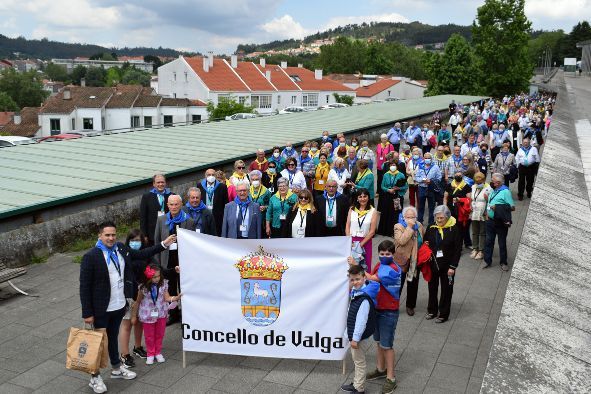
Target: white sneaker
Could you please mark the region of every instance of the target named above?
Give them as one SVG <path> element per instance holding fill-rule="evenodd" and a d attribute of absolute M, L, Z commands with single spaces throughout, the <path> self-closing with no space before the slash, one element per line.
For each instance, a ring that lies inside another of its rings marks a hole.
<path fill-rule="evenodd" d="M 158 363 L 162 363 L 165 362 L 165 359 L 162 354 L 159 354 L 155 356 L 155 358 Z"/>
<path fill-rule="evenodd" d="M 99 375 L 96 377 L 91 377 L 90 381 L 89 386 L 93 389 L 94 393 L 104 393 L 108 390 L 101 376 Z"/>
<path fill-rule="evenodd" d="M 119 367 L 119 371 L 111 371 L 111 379 L 123 379 L 128 380 L 135 379 L 136 377 L 136 373 L 131 371 L 122 365 Z"/>
<path fill-rule="evenodd" d="M 154 362 L 154 356 L 148 356 L 146 360 L 146 364 L 148 365 L 152 365 Z"/>

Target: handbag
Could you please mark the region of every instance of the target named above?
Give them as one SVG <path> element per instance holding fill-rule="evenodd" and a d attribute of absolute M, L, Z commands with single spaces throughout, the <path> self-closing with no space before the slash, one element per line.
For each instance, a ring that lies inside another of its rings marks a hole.
<path fill-rule="evenodd" d="M 91 374 L 95 374 L 99 372 L 101 368 L 106 368 L 109 362 L 108 345 L 108 338 L 106 333 L 106 329 L 93 329 L 91 325 L 91 329 L 71 327 L 68 338 L 66 352 L 66 368 L 85 372 Z"/>

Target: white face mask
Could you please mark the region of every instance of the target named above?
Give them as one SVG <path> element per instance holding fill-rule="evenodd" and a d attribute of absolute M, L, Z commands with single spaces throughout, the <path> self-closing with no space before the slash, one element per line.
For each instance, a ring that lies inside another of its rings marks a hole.
<path fill-rule="evenodd" d="M 280 153 L 278 152 L 274 152 L 273 155 L 276 159 L 277 158 L 280 156 Z"/>
<path fill-rule="evenodd" d="M 397 167 L 395 166 L 390 166 L 389 168 L 391 172 L 395 172 L 397 169 Z"/>
<path fill-rule="evenodd" d="M 252 180 L 252 185 L 254 188 L 258 188 L 260 185 L 260 181 L 256 180 L 254 180 L 253 182 Z"/>
<path fill-rule="evenodd" d="M 211 184 L 212 183 L 214 183 L 216 179 L 214 176 L 211 175 L 206 177 L 206 181 Z"/>

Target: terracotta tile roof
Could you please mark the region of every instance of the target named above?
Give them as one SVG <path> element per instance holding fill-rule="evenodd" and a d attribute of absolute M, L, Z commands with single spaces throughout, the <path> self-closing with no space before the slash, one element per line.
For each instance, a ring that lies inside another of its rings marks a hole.
<path fill-rule="evenodd" d="M 266 67 L 262 67 L 259 63 L 254 65 L 264 74 L 268 71 L 271 71 L 271 83 L 278 89 L 282 91 L 297 91 L 301 90 L 289 77 L 280 66 L 276 65 L 266 65 Z"/>
<path fill-rule="evenodd" d="M 134 107 L 155 107 L 159 105 L 162 98 L 161 96 L 153 95 L 140 95 L 137 99 L 134 104 Z"/>
<path fill-rule="evenodd" d="M 398 80 L 386 79 L 382 79 L 370 85 L 357 88 L 355 91 L 357 97 L 372 97 L 377 94 L 395 85 L 402 81 Z"/>
<path fill-rule="evenodd" d="M 270 84 L 265 75 L 259 70 L 254 63 L 250 62 L 238 62 L 237 68 L 235 70 L 240 77 L 248 86 L 252 91 L 274 91 L 278 90 L 274 86 L 273 79 L 273 75 L 271 75 L 271 82 Z"/>
<path fill-rule="evenodd" d="M 0 112 L 0 128 L 2 127 L 11 121 L 14 114 L 14 112 Z"/>
<path fill-rule="evenodd" d="M 190 100 L 186 98 L 169 98 L 163 97 L 160 106 L 177 107 L 185 107 L 190 106 L 192 105 L 191 100 Z"/>
<path fill-rule="evenodd" d="M 422 85 L 426 87 L 428 85 L 428 81 L 426 80 L 417 80 L 415 81 Z"/>
<path fill-rule="evenodd" d="M 126 90 L 128 89 L 117 89 L 113 94 L 109 100 L 106 106 L 108 108 L 129 108 L 133 105 L 140 95 L 142 91 L 142 86 L 137 86 L 132 89 Z"/>
<path fill-rule="evenodd" d="M 250 90 L 234 71 L 226 61 L 222 59 L 214 58 L 213 67 L 210 67 L 207 73 L 203 68 L 203 57 L 183 58 L 211 91 L 222 92 L 249 92 Z"/>
<path fill-rule="evenodd" d="M 296 67 L 287 67 L 284 71 L 291 77 L 296 76 L 301 80 L 295 82 L 302 90 L 313 91 L 335 91 L 339 92 L 344 91 L 348 91 L 353 92 L 353 90 L 344 85 L 326 78 L 319 80 L 315 79 L 315 73 L 304 68 Z"/>
<path fill-rule="evenodd" d="M 359 84 L 359 83 L 361 79 L 361 75 L 355 74 L 338 74 L 332 73 L 334 74 L 329 74 L 324 77 L 326 78 L 336 82 L 343 84 L 347 83 L 352 84 Z"/>
<path fill-rule="evenodd" d="M 104 106 L 115 92 L 115 88 L 107 87 L 90 87 L 68 86 L 56 95 L 47 99 L 39 113 L 69 114 L 76 108 L 100 108 Z M 71 95 L 71 99 L 64 99 L 64 93 L 68 88 Z"/>
<path fill-rule="evenodd" d="M 191 105 L 196 106 L 201 106 L 206 107 L 207 105 L 208 104 L 202 101 L 197 99 L 192 99 L 194 100 L 190 100 L 191 104 Z"/>
<path fill-rule="evenodd" d="M 2 128 L 2 132 L 9 135 L 15 136 L 30 137 L 28 138 L 34 137 L 41 127 L 38 123 L 38 115 L 40 108 L 36 107 L 25 107 L 20 111 L 21 119 L 21 123 L 17 125 L 12 120 L 8 123 Z"/>

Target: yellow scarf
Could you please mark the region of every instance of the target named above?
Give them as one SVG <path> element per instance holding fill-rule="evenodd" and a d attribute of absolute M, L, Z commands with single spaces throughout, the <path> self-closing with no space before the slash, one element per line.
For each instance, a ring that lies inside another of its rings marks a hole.
<path fill-rule="evenodd" d="M 456 220 L 452 215 L 443 226 L 440 226 L 436 224 L 431 225 L 431 228 L 437 228 L 441 236 L 442 241 L 444 237 L 443 229 L 452 227 L 453 226 L 456 224 Z"/>
<path fill-rule="evenodd" d="M 436 155 L 435 154 L 435 159 L 439 162 L 444 162 L 448 160 L 449 156 L 448 156 L 444 154 L 442 158 L 440 158 Z"/>
<path fill-rule="evenodd" d="M 369 209 L 363 210 L 361 210 L 356 207 L 355 206 L 354 210 L 358 215 L 359 219 L 360 218 L 366 215 L 373 207 L 370 204 Z"/>
<path fill-rule="evenodd" d="M 270 174 L 268 170 L 266 172 L 269 177 L 271 185 L 274 183 L 274 179 L 277 174 L 276 173 L 274 174 Z"/>
<path fill-rule="evenodd" d="M 251 183 L 250 190 L 250 195 L 252 199 L 256 201 L 260 196 L 265 194 L 267 190 L 267 188 L 263 185 L 261 184 L 258 191 L 255 196 L 255 190 Z"/>
<path fill-rule="evenodd" d="M 399 172 L 397 168 L 394 172 L 393 172 L 389 170 L 388 169 L 387 173 L 393 176 L 396 176 Z"/>
<path fill-rule="evenodd" d="M 237 178 L 239 180 L 243 180 L 246 176 L 246 174 L 244 174 L 240 175 L 239 173 L 235 172 L 232 175 L 232 177 Z"/>
<path fill-rule="evenodd" d="M 305 204 L 299 203 L 298 204 L 298 208 L 300 212 L 307 213 L 307 211 L 311 210 L 311 206 L 310 203 Z"/>
<path fill-rule="evenodd" d="M 275 193 L 275 197 L 276 197 L 281 201 L 288 200 L 293 194 L 294 193 L 290 190 L 289 189 L 286 195 L 285 199 L 282 199 L 279 191 Z"/>
<path fill-rule="evenodd" d="M 366 169 L 362 172 L 364 173 L 360 173 L 357 175 L 356 182 L 354 183 L 359 183 L 362 179 L 370 173 L 371 172 L 367 169 Z"/>
<path fill-rule="evenodd" d="M 326 180 L 328 176 L 328 171 L 330 170 L 330 166 L 327 162 L 323 164 L 321 163 L 317 165 L 315 175 L 316 179 L 322 179 Z"/>
<path fill-rule="evenodd" d="M 458 183 L 457 183 L 455 179 L 451 182 L 451 187 L 454 188 L 453 194 L 455 194 L 463 189 L 466 185 L 465 181 L 462 178 L 462 181 Z"/>

